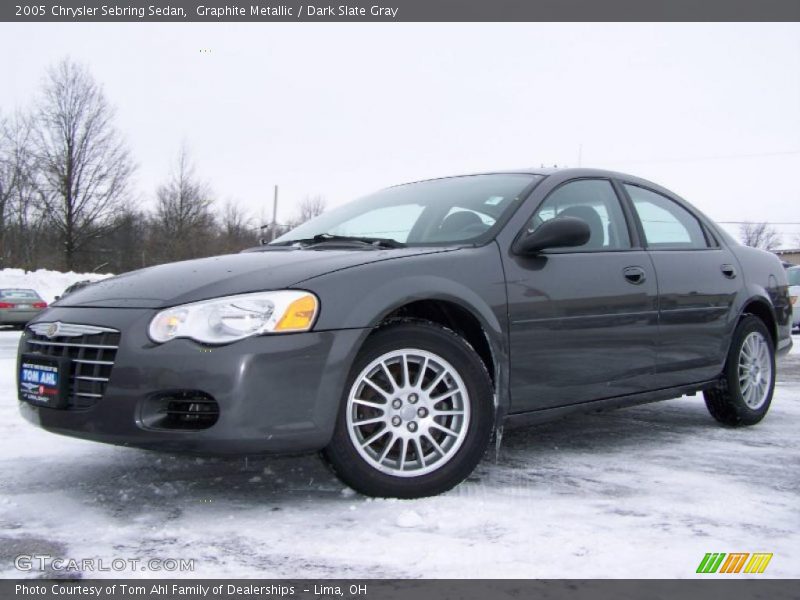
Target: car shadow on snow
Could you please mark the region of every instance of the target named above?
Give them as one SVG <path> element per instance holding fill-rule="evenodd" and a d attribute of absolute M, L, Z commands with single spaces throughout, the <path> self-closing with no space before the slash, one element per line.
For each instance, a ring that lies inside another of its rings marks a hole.
<path fill-rule="evenodd" d="M 546 452 L 557 448 L 579 452 L 590 450 L 595 452 L 606 450 L 614 452 L 625 450 L 631 446 L 639 446 L 648 442 L 694 435 L 701 430 L 717 430 L 719 427 L 706 410 L 702 396 L 698 395 L 679 404 L 673 401 L 648 404 L 630 408 L 574 415 L 535 426 L 507 431 L 503 439 L 503 448 L 512 451 L 531 452 L 535 451 Z"/>

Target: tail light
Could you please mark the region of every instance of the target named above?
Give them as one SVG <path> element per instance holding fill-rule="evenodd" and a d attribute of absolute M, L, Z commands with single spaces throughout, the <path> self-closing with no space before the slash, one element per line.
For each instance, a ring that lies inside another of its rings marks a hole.
<path fill-rule="evenodd" d="M 12 303 L 4 302 L 0 302 L 0 309 L 5 309 L 14 308 L 16 305 Z"/>
<path fill-rule="evenodd" d="M 45 302 L 35 302 L 34 304 L 33 302 L 33 307 L 36 308 L 42 309 L 47 307 L 47 303 Z"/>

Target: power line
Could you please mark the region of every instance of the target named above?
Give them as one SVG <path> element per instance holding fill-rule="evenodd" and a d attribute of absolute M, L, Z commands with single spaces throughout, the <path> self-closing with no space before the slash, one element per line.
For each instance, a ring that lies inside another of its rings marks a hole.
<path fill-rule="evenodd" d="M 795 150 L 791 151 L 781 151 L 757 153 L 721 155 L 714 155 L 694 157 L 687 157 L 679 158 L 675 157 L 665 158 L 622 160 L 615 159 L 605 160 L 598 160 L 599 163 L 612 163 L 635 164 L 682 162 L 735 159 L 748 158 L 755 158 L 785 156 L 800 155 L 800 150 Z"/>
<path fill-rule="evenodd" d="M 721 220 L 714 220 L 716 223 L 723 224 L 741 225 L 745 224 L 759 224 L 764 221 L 719 221 Z M 779 225 L 796 226 L 800 226 L 800 222 L 771 222 L 767 221 L 766 224 L 769 225 Z"/>

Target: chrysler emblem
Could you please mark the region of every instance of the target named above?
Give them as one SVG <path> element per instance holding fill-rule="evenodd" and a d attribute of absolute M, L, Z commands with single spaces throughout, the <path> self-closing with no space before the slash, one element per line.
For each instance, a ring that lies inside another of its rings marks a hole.
<path fill-rule="evenodd" d="M 37 335 L 46 337 L 51 339 L 57 337 L 77 337 L 85 335 L 93 335 L 105 333 L 118 333 L 117 330 L 105 327 L 90 325 L 57 322 L 38 322 L 28 326 L 28 329 Z"/>

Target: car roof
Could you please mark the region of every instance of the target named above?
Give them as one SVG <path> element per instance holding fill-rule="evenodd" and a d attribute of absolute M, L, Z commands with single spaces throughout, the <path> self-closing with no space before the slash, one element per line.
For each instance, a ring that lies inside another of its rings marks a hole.
<path fill-rule="evenodd" d="M 546 178 L 556 178 L 563 182 L 573 179 L 588 178 L 602 178 L 615 179 L 646 188 L 666 196 L 677 202 L 703 221 L 717 236 L 723 238 L 728 244 L 739 245 L 738 241 L 695 206 L 674 192 L 658 184 L 640 177 L 622 172 L 604 169 L 581 167 L 538 167 L 528 167 L 520 169 L 497 170 L 428 179 L 409 183 L 416 183 L 460 177 L 466 177 L 480 175 L 511 174 L 537 175 Z"/>
<path fill-rule="evenodd" d="M 468 173 L 411 181 L 400 185 L 455 178 L 485 175 L 515 174 L 526 175 L 537 175 L 545 177 L 554 176 L 565 179 L 588 177 L 595 177 L 620 179 L 644 184 L 657 190 L 662 190 L 674 196 L 675 194 L 655 183 L 633 175 L 612 170 L 582 167 L 523 167 L 525 168 L 484 171 Z"/>

